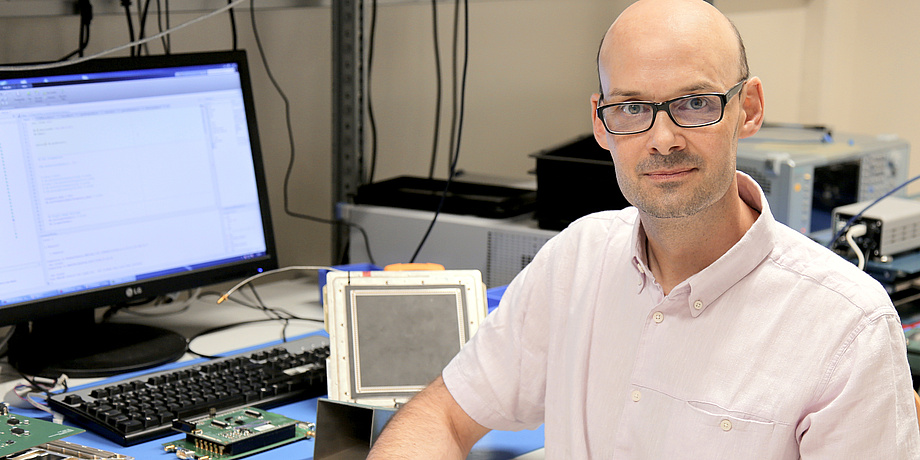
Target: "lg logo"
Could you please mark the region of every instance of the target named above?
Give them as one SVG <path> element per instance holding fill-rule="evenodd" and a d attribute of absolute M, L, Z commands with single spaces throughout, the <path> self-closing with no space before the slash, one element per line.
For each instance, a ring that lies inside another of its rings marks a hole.
<path fill-rule="evenodd" d="M 130 298 L 136 295 L 141 295 L 143 291 L 142 292 L 142 287 L 138 286 L 138 287 L 127 287 L 125 293 L 128 298 Z"/>

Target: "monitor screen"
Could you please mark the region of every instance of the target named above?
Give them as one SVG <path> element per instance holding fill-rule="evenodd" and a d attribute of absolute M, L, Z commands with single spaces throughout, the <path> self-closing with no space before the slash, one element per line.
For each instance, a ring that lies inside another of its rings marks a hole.
<path fill-rule="evenodd" d="M 214 283 L 277 267 L 265 182 L 245 53 L 238 51 L 157 56 L 98 59 L 71 66 L 21 71 L 0 71 L 0 263 L 0 324 L 17 324 L 118 303 Z"/>

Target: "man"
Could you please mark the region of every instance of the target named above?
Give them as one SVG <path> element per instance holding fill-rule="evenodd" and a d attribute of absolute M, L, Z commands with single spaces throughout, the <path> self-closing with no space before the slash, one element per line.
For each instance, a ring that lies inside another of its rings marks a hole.
<path fill-rule="evenodd" d="M 547 458 L 906 459 L 920 458 L 920 437 L 900 321 L 883 288 L 853 265 L 774 220 L 762 192 L 750 178 L 734 171 L 738 139 L 754 135 L 762 124 L 764 99 L 761 80 L 749 76 L 743 46 L 736 30 L 722 14 L 702 0 L 640 0 L 625 10 L 607 32 L 597 58 L 602 93 L 592 96 L 595 139 L 612 154 L 621 191 L 634 207 L 591 215 L 577 221 L 550 242 L 509 287 L 499 308 L 434 383 L 400 410 L 375 447 L 370 458 L 463 458 L 474 442 L 491 429 L 515 430 L 545 425 Z"/>

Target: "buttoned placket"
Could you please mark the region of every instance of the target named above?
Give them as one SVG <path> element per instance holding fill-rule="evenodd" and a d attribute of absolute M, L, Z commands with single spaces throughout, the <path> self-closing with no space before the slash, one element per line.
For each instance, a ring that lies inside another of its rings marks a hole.
<path fill-rule="evenodd" d="M 653 336 L 657 334 L 657 328 L 665 322 L 669 314 L 675 314 L 675 309 L 680 307 L 685 301 L 680 299 L 687 295 L 688 289 L 686 286 L 672 292 L 672 295 L 664 296 L 660 288 L 647 294 L 654 298 L 653 303 L 649 305 L 650 307 L 648 319 L 645 326 L 645 334 L 649 334 Z M 653 277 L 639 259 L 635 257 L 634 264 L 637 270 L 640 281 L 640 291 L 647 286 L 652 288 L 657 287 Z M 632 386 L 629 390 L 628 399 L 634 403 L 640 403 L 643 394 L 639 388 Z M 637 351 L 641 356 L 642 352 L 641 349 Z"/>

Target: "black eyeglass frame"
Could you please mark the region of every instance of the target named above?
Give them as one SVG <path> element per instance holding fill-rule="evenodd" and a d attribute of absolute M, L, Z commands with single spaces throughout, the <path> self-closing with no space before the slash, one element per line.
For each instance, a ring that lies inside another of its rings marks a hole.
<path fill-rule="evenodd" d="M 737 83 L 725 93 L 701 93 L 685 95 L 669 100 L 661 102 L 641 101 L 632 101 L 608 104 L 597 107 L 596 112 L 597 116 L 600 120 L 608 133 L 615 135 L 627 135 L 643 133 L 649 130 L 653 127 L 659 111 L 664 111 L 676 126 L 684 128 L 693 128 L 713 125 L 718 123 L 723 119 L 725 108 L 728 103 L 735 95 L 739 94 L 744 85 L 749 79 L 743 79 Z M 670 104 L 678 101 L 703 96 L 718 96 L 721 101 L 721 108 L 719 117 L 715 121 L 700 124 L 686 125 L 679 123 L 674 117 L 670 111 Z M 625 131 L 617 132 L 612 130 L 608 127 L 603 115 L 603 111 L 611 107 L 615 107 L 627 105 L 637 105 L 635 104 L 648 106 L 652 108 L 652 117 L 648 127 L 637 131 Z"/>

